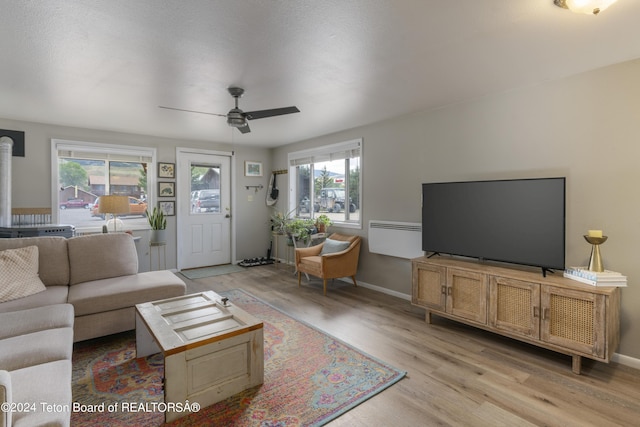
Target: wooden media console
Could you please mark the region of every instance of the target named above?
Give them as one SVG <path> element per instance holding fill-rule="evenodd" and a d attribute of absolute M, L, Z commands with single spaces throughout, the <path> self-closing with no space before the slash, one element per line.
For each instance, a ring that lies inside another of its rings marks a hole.
<path fill-rule="evenodd" d="M 444 317 L 538 346 L 572 356 L 572 371 L 580 375 L 582 357 L 608 363 L 619 345 L 619 323 L 620 289 L 616 287 L 589 286 L 563 277 L 550 276 L 544 277 L 541 273 L 490 265 L 479 262 L 465 261 L 447 257 L 428 258 L 420 257 L 412 260 L 412 304 L 426 309 L 426 322 L 431 323 L 432 314 Z"/>

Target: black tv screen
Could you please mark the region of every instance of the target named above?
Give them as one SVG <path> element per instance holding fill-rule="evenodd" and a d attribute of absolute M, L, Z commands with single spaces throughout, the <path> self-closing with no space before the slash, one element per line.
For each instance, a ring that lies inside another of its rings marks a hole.
<path fill-rule="evenodd" d="M 540 267 L 544 269 L 565 269 L 565 178 L 545 178 L 486 181 L 430 183 L 423 184 L 422 218 L 422 249 L 426 252 L 440 253 Z"/>

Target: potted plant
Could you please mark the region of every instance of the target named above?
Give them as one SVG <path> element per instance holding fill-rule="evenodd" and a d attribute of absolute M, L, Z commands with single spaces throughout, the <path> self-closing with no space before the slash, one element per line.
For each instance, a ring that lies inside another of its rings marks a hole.
<path fill-rule="evenodd" d="M 315 225 L 318 231 L 318 233 L 324 233 L 327 231 L 328 227 L 332 225 L 333 223 L 331 219 L 326 215 L 325 214 L 321 214 L 316 218 Z"/>
<path fill-rule="evenodd" d="M 287 234 L 290 238 L 294 238 L 299 241 L 306 242 L 313 232 L 315 225 L 313 219 L 304 219 L 298 218 L 296 219 L 292 219 L 287 222 L 285 230 Z M 293 245 L 293 241 L 291 241 L 291 245 Z"/>
<path fill-rule="evenodd" d="M 288 237 L 288 243 L 291 247 L 293 244 L 293 238 L 304 241 L 308 235 L 308 233 L 304 227 L 302 219 L 292 219 L 287 222 L 285 229 L 286 233 Z"/>
<path fill-rule="evenodd" d="M 150 240 L 151 243 L 162 243 L 166 242 L 166 227 L 167 223 L 163 211 L 154 206 L 152 213 L 148 210 L 146 211 L 146 215 L 150 226 L 152 230 Z"/>
<path fill-rule="evenodd" d="M 275 213 L 271 215 L 271 219 L 270 219 L 272 231 L 277 234 L 283 234 L 287 233 L 287 225 L 292 219 L 290 215 L 294 212 L 295 209 L 285 214 L 286 213 L 276 211 Z"/>

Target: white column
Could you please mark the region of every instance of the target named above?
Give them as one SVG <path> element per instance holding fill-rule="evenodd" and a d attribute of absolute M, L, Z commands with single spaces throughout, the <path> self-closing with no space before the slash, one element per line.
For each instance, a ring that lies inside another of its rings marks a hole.
<path fill-rule="evenodd" d="M 12 172 L 11 174 L 12 154 L 13 140 L 6 136 L 0 137 L 0 227 L 12 227 L 11 204 L 12 199 L 11 190 Z"/>

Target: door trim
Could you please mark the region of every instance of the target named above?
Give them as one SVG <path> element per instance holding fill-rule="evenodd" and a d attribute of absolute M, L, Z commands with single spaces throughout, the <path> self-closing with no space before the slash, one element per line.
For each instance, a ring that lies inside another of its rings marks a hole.
<path fill-rule="evenodd" d="M 230 245 L 231 243 L 230 253 L 231 263 L 235 265 L 236 255 L 236 223 L 235 219 L 236 199 L 235 195 L 236 187 L 236 161 L 235 152 L 229 151 L 210 150 L 184 147 L 176 147 L 176 165 L 179 164 L 182 156 L 188 154 L 200 154 L 222 156 L 230 157 L 230 192 L 231 216 Z M 181 271 L 182 267 L 181 263 L 182 243 L 178 233 L 180 233 L 184 224 L 184 219 L 177 215 L 176 222 L 176 238 L 177 246 L 176 250 L 177 270 Z M 181 174 L 176 172 L 176 191 L 182 191 L 185 184 L 181 179 Z M 176 212 L 179 210 L 176 207 Z"/>

